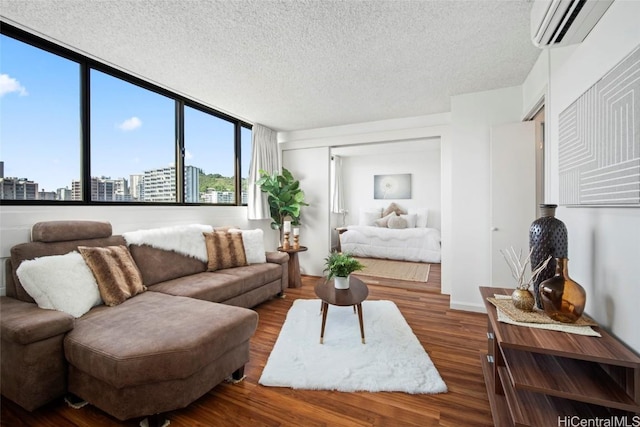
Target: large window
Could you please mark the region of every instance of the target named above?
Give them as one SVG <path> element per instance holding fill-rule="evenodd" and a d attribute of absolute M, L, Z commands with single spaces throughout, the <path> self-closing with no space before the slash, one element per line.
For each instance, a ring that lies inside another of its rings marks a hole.
<path fill-rule="evenodd" d="M 235 157 L 235 127 L 233 123 L 191 107 L 184 107 L 184 142 L 185 186 L 185 202 L 198 202 L 213 204 L 236 204 L 235 171 L 234 165 Z"/>
<path fill-rule="evenodd" d="M 80 64 L 4 35 L 0 36 L 0 182 L 0 200 L 70 200 L 72 181 L 81 178 L 81 137 L 80 130 L 81 118 L 80 95 Z"/>
<path fill-rule="evenodd" d="M 167 97 L 96 70 L 90 70 L 90 98 L 91 160 L 90 164 L 91 178 L 91 201 L 177 202 L 175 171 L 175 101 Z"/>
<path fill-rule="evenodd" d="M 246 205 L 248 197 L 247 188 L 248 190 L 248 182 L 251 158 L 252 156 L 252 132 L 250 128 L 242 126 L 241 129 L 241 196 L 241 204 Z"/>
<path fill-rule="evenodd" d="M 251 130 L 248 124 L 117 70 L 2 23 L 0 41 L 0 144 L 1 199 L 6 203 L 135 203 L 174 203 L 235 205 L 246 204 L 246 180 L 251 152 Z"/>

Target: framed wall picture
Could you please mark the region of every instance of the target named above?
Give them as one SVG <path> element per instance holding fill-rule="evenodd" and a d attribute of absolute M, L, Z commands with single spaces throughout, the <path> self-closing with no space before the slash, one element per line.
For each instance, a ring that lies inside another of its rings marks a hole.
<path fill-rule="evenodd" d="M 374 199 L 411 199 L 411 174 L 388 174 L 386 175 L 374 175 Z"/>

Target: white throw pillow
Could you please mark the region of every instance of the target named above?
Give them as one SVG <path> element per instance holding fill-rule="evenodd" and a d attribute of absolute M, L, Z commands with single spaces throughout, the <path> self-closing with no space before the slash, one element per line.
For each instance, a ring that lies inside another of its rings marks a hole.
<path fill-rule="evenodd" d="M 410 208 L 409 210 L 409 214 L 411 214 L 415 213 L 417 216 L 416 224 L 415 227 L 422 228 L 426 228 L 427 226 L 428 214 L 428 208 Z"/>
<path fill-rule="evenodd" d="M 394 213 L 388 221 L 387 227 L 391 229 L 403 229 L 407 228 L 407 221 L 401 216 L 395 215 Z"/>
<path fill-rule="evenodd" d="M 266 263 L 266 257 L 264 241 L 264 234 L 262 229 L 247 230 L 233 229 L 229 229 L 229 232 L 241 232 L 242 234 L 243 244 L 245 252 L 245 256 L 248 264 Z"/>
<path fill-rule="evenodd" d="M 399 216 L 404 219 L 407 223 L 406 228 L 414 228 L 416 227 L 417 219 L 417 214 L 407 214 L 403 215 Z"/>
<path fill-rule="evenodd" d="M 397 216 L 395 212 L 392 212 L 386 216 L 375 221 L 374 220 L 374 225 L 378 227 L 384 227 L 382 228 L 388 227 L 388 224 L 391 218 Z"/>
<path fill-rule="evenodd" d="M 361 211 L 360 210 L 359 223 L 360 226 L 371 226 L 375 225 L 375 221 L 381 218 L 382 209 L 370 209 Z"/>
<path fill-rule="evenodd" d="M 65 312 L 77 318 L 89 311 L 92 307 L 102 303 L 97 283 L 92 272 L 78 252 L 74 251 L 64 255 L 46 256 L 22 262 L 16 271 L 18 277 L 24 289 L 36 302 L 39 307 L 45 309 L 51 309 Z"/>

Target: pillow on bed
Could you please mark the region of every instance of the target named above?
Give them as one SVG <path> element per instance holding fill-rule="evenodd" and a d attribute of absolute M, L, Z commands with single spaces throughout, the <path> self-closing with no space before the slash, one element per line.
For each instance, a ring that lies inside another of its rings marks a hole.
<path fill-rule="evenodd" d="M 383 211 L 382 216 L 384 217 L 391 213 L 394 213 L 398 215 L 407 214 L 407 211 L 406 211 L 396 204 L 396 203 L 393 202 Z"/>
<path fill-rule="evenodd" d="M 407 228 L 407 221 L 401 216 L 397 216 L 394 213 L 388 221 L 388 228 L 393 229 L 403 229 Z"/>
<path fill-rule="evenodd" d="M 410 214 L 416 214 L 417 218 L 415 227 L 422 228 L 426 228 L 427 226 L 428 214 L 428 208 L 410 208 L 409 211 Z"/>
<path fill-rule="evenodd" d="M 406 228 L 416 228 L 417 216 L 416 214 L 407 214 L 405 215 L 400 215 L 400 217 L 404 219 L 406 222 Z"/>
<path fill-rule="evenodd" d="M 359 225 L 364 226 L 371 226 L 375 225 L 375 221 L 381 218 L 381 209 L 370 209 L 361 211 L 360 210 Z"/>
<path fill-rule="evenodd" d="M 388 224 L 391 218 L 397 216 L 395 213 L 391 213 L 382 218 L 379 219 L 374 222 L 374 225 L 378 227 L 382 227 L 384 228 L 388 227 Z"/>

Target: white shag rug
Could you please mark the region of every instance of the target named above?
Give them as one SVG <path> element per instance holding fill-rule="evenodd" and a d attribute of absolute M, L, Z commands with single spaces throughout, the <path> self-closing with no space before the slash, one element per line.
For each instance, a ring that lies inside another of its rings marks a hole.
<path fill-rule="evenodd" d="M 263 386 L 290 387 L 296 389 L 333 390 L 348 392 L 357 391 L 397 391 L 415 394 L 430 394 L 446 392 L 447 387 L 426 352 L 394 303 L 390 301 L 366 301 L 362 302 L 366 345 L 361 343 L 358 318 L 351 307 L 329 306 L 323 344 L 319 343 L 321 324 L 320 299 L 312 300 L 296 300 L 289 312 L 259 381 Z"/>

